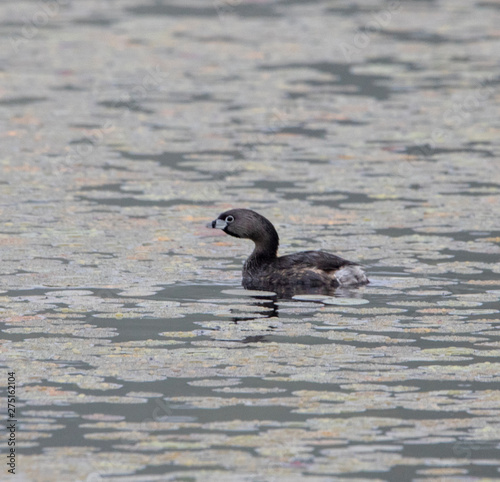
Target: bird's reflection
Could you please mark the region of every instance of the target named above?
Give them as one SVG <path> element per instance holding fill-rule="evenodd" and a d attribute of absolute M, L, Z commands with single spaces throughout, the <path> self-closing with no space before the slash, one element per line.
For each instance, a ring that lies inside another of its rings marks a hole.
<path fill-rule="evenodd" d="M 240 316 L 236 316 L 232 317 L 232 320 L 236 325 L 238 322 L 254 320 L 257 318 L 273 318 L 279 316 L 278 310 L 277 299 L 277 295 L 254 295 L 248 298 L 252 298 L 257 301 L 252 303 L 253 306 L 267 308 L 264 310 L 255 310 L 255 316 L 248 316 L 248 312 L 244 315 Z"/>
<path fill-rule="evenodd" d="M 279 318 L 279 301 L 294 301 L 293 297 L 299 295 L 317 295 L 319 299 L 315 300 L 314 298 L 308 301 L 321 303 L 322 298 L 327 297 L 342 297 L 357 298 L 361 297 L 360 291 L 355 288 L 338 288 L 334 289 L 321 286 L 315 287 L 308 287 L 293 285 L 280 285 L 273 293 L 253 294 L 247 297 L 250 307 L 246 311 L 240 315 L 236 314 L 237 308 L 231 309 L 231 312 L 235 315 L 230 318 L 235 325 L 243 322 L 275 318 Z M 266 342 L 270 341 L 267 334 L 255 335 L 245 337 L 239 341 L 244 344 L 248 344 Z M 267 331 L 273 332 L 275 327 L 269 326 Z M 255 306 L 255 310 L 251 309 Z"/>

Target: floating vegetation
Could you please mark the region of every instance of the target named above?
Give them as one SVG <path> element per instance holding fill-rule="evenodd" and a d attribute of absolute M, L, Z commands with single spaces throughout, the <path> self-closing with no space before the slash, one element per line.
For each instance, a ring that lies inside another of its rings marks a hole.
<path fill-rule="evenodd" d="M 500 471 L 500 262 L 500 187 L 498 113 L 498 5 L 494 2 L 359 2 L 350 6 L 327 1 L 261 2 L 226 1 L 150 2 L 74 2 L 63 7 L 22 0 L 0 4 L 4 39 L 1 106 L 6 118 L 0 163 L 0 278 L 0 355 L 4 379 L 15 371 L 18 424 L 16 474 L 21 481 L 200 481 L 455 480 L 495 479 Z M 241 289 L 241 268 L 253 245 L 204 228 L 219 212 L 236 207 L 253 208 L 274 222 L 281 236 L 280 254 L 324 249 L 361 263 L 369 275 L 369 286 L 327 294 L 307 293 L 292 297 Z"/>

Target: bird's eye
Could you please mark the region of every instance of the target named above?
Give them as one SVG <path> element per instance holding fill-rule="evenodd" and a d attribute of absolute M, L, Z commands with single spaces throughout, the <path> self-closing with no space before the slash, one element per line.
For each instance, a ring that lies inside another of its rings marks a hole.
<path fill-rule="evenodd" d="M 234 221 L 234 217 L 231 215 L 230 215 L 226 217 L 225 220 L 228 223 L 232 223 Z"/>

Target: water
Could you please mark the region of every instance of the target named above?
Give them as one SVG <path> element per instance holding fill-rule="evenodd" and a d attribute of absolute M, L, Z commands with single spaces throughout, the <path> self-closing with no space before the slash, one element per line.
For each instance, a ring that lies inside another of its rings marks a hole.
<path fill-rule="evenodd" d="M 461 1 L 347 2 L 98 2 L 77 0 L 70 2 L 3 1 L 0 10 L 3 133 L 0 182 L 1 314 L 2 397 L 5 401 L 8 371 L 16 375 L 16 481 L 200 481 L 459 480 L 498 479 L 500 466 L 499 403 L 500 230 L 498 225 L 500 173 L 498 165 L 498 4 Z M 325 298 L 285 299 L 240 289 L 241 265 L 253 246 L 204 227 L 221 212 L 232 207 L 249 207 L 271 219 L 281 235 L 281 253 L 323 248 L 365 265 L 372 283 Z M 0 479 L 10 477 L 4 465 Z"/>

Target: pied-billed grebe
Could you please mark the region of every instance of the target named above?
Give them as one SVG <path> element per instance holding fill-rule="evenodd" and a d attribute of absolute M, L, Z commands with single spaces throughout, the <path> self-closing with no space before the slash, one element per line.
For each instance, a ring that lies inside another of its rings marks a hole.
<path fill-rule="evenodd" d="M 207 227 L 222 229 L 225 233 L 238 238 L 246 238 L 252 240 L 255 244 L 254 250 L 243 266 L 242 286 L 247 289 L 266 290 L 289 293 L 289 287 L 300 288 L 307 292 L 309 288 L 319 288 L 323 292 L 328 292 L 334 288 L 361 285 L 369 282 L 362 268 L 357 264 L 327 252 L 321 251 L 306 251 L 278 257 L 279 236 L 271 222 L 260 214 L 248 209 L 233 209 L 224 212 L 216 219 L 207 225 Z M 300 291 L 293 289 L 294 294 Z"/>

